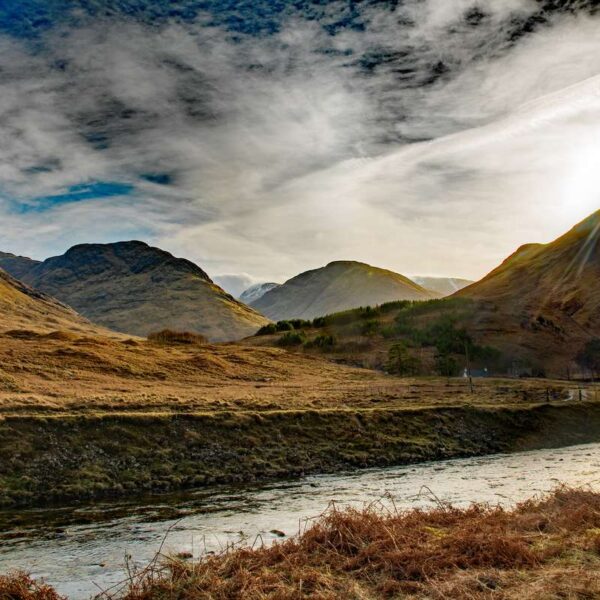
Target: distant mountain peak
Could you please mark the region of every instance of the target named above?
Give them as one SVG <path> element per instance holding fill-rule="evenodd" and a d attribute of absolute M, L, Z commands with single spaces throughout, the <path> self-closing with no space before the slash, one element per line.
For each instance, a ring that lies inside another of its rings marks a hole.
<path fill-rule="evenodd" d="M 249 305 L 258 300 L 268 292 L 275 288 L 279 287 L 281 284 L 276 283 L 272 282 L 261 283 L 255 284 L 246 289 L 239 297 L 240 301 L 244 302 L 244 303 Z"/>
<path fill-rule="evenodd" d="M 445 297 L 450 295 L 474 283 L 473 281 L 461 278 L 445 277 L 421 276 L 412 276 L 411 279 L 426 289 L 433 291 Z"/>
<path fill-rule="evenodd" d="M 427 300 L 440 295 L 425 289 L 405 276 L 361 262 L 338 260 L 329 263 L 323 267 L 303 272 L 269 291 L 250 305 L 274 320 L 301 318 L 309 319 L 331 313 L 367 305 L 376 305 L 399 300 Z"/>
<path fill-rule="evenodd" d="M 87 269 L 93 264 L 96 269 L 103 267 L 108 270 L 118 270 L 124 273 L 128 271 L 135 274 L 151 270 L 161 266 L 165 266 L 195 275 L 208 282 L 213 283 L 207 273 L 194 263 L 186 259 L 178 258 L 166 251 L 138 240 L 133 240 L 105 244 L 93 243 L 80 244 L 70 248 L 64 255 L 48 259 L 48 261 L 60 260 L 62 262 L 69 261 L 71 267 Z"/>

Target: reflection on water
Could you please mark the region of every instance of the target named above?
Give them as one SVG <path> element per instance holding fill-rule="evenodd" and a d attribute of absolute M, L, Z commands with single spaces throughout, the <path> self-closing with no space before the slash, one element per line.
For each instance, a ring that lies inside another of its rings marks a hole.
<path fill-rule="evenodd" d="M 575 486 L 588 485 L 600 488 L 600 443 L 567 448 L 455 460 L 402 467 L 370 470 L 338 475 L 308 477 L 301 480 L 258 487 L 222 487 L 132 502 L 100 503 L 82 507 L 0 512 L 0 573 L 16 568 L 25 569 L 55 585 L 60 592 L 75 600 L 87 598 L 123 580 L 126 559 L 140 566 L 148 563 L 164 541 L 164 553 L 190 552 L 196 559 L 208 551 L 218 551 L 230 543 L 268 543 L 277 538 L 276 529 L 292 536 L 306 525 L 306 519 L 318 515 L 333 501 L 338 505 L 360 506 L 390 496 L 397 507 L 427 507 L 439 499 L 458 505 L 480 502 L 510 504 L 553 489 L 560 482 Z"/>

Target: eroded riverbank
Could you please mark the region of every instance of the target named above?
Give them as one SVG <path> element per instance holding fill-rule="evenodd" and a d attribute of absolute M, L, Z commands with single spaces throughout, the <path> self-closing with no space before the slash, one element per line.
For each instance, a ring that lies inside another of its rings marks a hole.
<path fill-rule="evenodd" d="M 600 402 L 561 402 L 532 405 L 469 406 L 358 410 L 289 411 L 150 415 L 115 414 L 66 417 L 8 417 L 0 421 L 0 505 L 26 506 L 172 491 L 219 484 L 250 483 L 301 476 L 313 473 L 331 473 L 357 468 L 371 468 L 591 442 L 600 440 Z"/>

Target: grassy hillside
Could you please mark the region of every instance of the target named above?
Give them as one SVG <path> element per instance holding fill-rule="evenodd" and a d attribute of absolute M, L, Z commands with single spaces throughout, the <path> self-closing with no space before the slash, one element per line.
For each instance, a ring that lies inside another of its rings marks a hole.
<path fill-rule="evenodd" d="M 392 302 L 336 313 L 320 318 L 268 326 L 261 331 L 262 336 L 248 342 L 257 345 L 278 345 L 293 350 L 324 355 L 334 360 L 403 375 L 457 375 L 470 366 L 472 370 L 498 374 L 571 377 L 600 377 L 600 217 L 599 211 L 553 243 L 525 245 L 481 281 L 461 290 L 449 298 L 420 302 Z"/>
<path fill-rule="evenodd" d="M 512 363 L 510 358 L 495 348 L 475 341 L 471 326 L 484 305 L 471 299 L 453 298 L 417 302 L 405 301 L 393 302 L 373 307 L 368 306 L 332 314 L 309 321 L 301 320 L 283 321 L 263 327 L 256 336 L 243 343 L 257 345 L 274 345 L 298 352 L 322 356 L 334 361 L 384 371 L 391 374 L 406 376 L 431 375 L 454 376 L 462 374 L 468 363 L 473 370 L 488 368 L 489 374 L 508 372 Z"/>
<path fill-rule="evenodd" d="M 63 330 L 90 334 L 102 332 L 101 328 L 95 327 L 71 309 L 51 297 L 32 289 L 13 278 L 0 268 L 0 332 L 4 330 L 25 328 L 39 332 L 47 333 L 59 328 Z"/>
<path fill-rule="evenodd" d="M 534 359 L 548 371 L 565 375 L 573 368 L 573 360 L 587 343 L 600 336 L 600 210 L 550 244 L 530 244 L 522 247 L 481 281 L 458 292 L 455 296 L 479 301 L 482 307 L 473 320 L 472 327 L 480 338 L 486 339 L 489 344 L 499 347 L 507 354 Z"/>

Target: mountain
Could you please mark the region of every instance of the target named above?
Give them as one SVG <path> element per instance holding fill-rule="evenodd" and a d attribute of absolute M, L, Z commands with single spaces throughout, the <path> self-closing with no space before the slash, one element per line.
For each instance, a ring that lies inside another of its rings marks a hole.
<path fill-rule="evenodd" d="M 250 305 L 273 320 L 300 318 L 308 319 L 361 306 L 375 305 L 398 300 L 425 300 L 437 297 L 436 294 L 425 289 L 402 275 L 362 263 L 351 261 L 335 261 L 321 268 L 305 272 L 289 280 L 282 285 L 271 290 Z"/>
<path fill-rule="evenodd" d="M 498 346 L 512 351 L 517 357 L 534 356 L 540 363 L 552 365 L 555 371 L 560 364 L 565 369 L 567 364 L 588 340 L 600 335 L 600 210 L 550 244 L 529 244 L 521 247 L 497 268 L 480 281 L 457 292 L 455 296 L 477 300 L 482 308 L 473 319 L 473 325 L 478 334 Z"/>
<path fill-rule="evenodd" d="M 259 283 L 251 286 L 244 291 L 239 297 L 240 301 L 244 302 L 244 303 L 249 305 L 254 302 L 255 302 L 263 296 L 268 292 L 275 288 L 280 286 L 281 284 L 270 282 L 266 283 Z"/>
<path fill-rule="evenodd" d="M 465 279 L 455 278 L 434 277 L 422 276 L 415 276 L 411 278 L 414 282 L 427 289 L 437 293 L 444 297 L 449 296 L 475 282 Z"/>
<path fill-rule="evenodd" d="M 192 262 L 175 257 L 167 252 L 138 241 L 109 244 L 86 244 L 75 246 L 61 256 L 50 258 L 22 274 L 22 278 L 27 284 L 68 304 L 93 322 L 124 333 L 143 336 L 165 328 L 201 333 L 213 341 L 226 341 L 238 339 L 252 334 L 269 320 L 236 300 L 213 283 L 206 273 Z"/>
<path fill-rule="evenodd" d="M 0 330 L 24 330 L 49 333 L 51 331 L 61 330 L 90 331 L 94 329 L 92 325 L 70 308 L 47 295 L 32 289 L 9 275 L 4 270 L 0 269 Z"/>
<path fill-rule="evenodd" d="M 0 269 L 3 269 L 17 279 L 22 279 L 34 267 L 40 262 L 27 257 L 19 256 L 10 253 L 0 252 Z"/>

